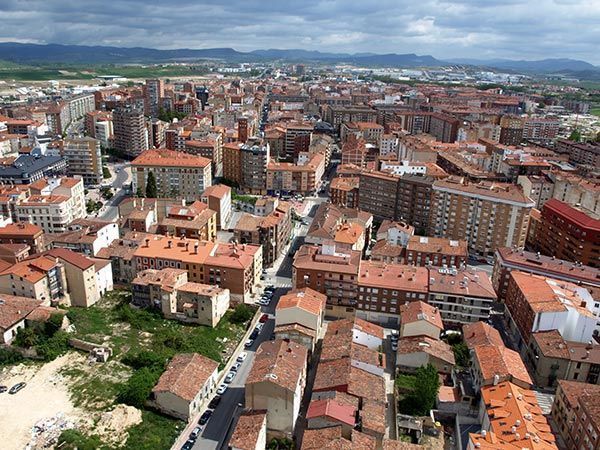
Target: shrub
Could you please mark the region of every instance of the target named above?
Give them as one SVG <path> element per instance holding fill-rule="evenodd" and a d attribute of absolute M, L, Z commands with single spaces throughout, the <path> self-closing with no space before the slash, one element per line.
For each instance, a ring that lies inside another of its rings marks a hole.
<path fill-rule="evenodd" d="M 231 315 L 230 319 L 231 323 L 237 324 L 241 324 L 246 322 L 251 319 L 254 314 L 254 310 L 246 304 L 241 303 L 235 307 L 234 311 Z"/>
<path fill-rule="evenodd" d="M 10 365 L 18 363 L 24 359 L 22 355 L 18 352 L 12 349 L 8 348 L 0 348 L 0 366 L 5 365 Z"/>
<path fill-rule="evenodd" d="M 143 408 L 145 403 L 149 396 L 154 386 L 158 380 L 162 372 L 162 370 L 155 368 L 143 367 L 135 372 L 120 389 L 117 398 L 118 401 L 138 408 Z"/>
<path fill-rule="evenodd" d="M 429 414 L 429 412 L 435 405 L 440 385 L 438 373 L 434 366 L 428 364 L 417 369 L 415 376 L 415 386 L 414 390 L 403 398 L 399 403 L 399 410 L 403 413 L 417 416 L 421 416 Z"/>

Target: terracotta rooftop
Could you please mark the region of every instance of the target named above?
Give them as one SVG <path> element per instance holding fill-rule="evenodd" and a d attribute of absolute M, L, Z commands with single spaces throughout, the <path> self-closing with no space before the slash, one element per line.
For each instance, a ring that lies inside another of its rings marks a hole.
<path fill-rule="evenodd" d="M 9 295 L 4 294 L 0 294 L 0 329 L 7 330 L 18 322 L 26 317 L 36 309 L 41 303 L 41 301 L 29 298 Z"/>
<path fill-rule="evenodd" d="M 25 223 L 22 222 L 18 223 L 12 223 L 0 228 L 0 238 L 8 235 L 13 236 L 34 236 L 43 234 L 43 229 L 39 226 L 29 223 Z"/>
<path fill-rule="evenodd" d="M 425 253 L 437 253 L 445 255 L 468 257 L 468 246 L 466 241 L 462 240 L 453 240 L 444 238 L 417 236 L 411 236 L 409 239 L 406 247 L 407 251 L 411 251 Z"/>
<path fill-rule="evenodd" d="M 278 311 L 289 308 L 298 308 L 306 311 L 312 314 L 318 315 L 322 313 L 325 307 L 327 296 L 309 288 L 302 288 L 304 289 L 293 290 L 287 294 L 282 295 L 276 307 L 276 311 Z"/>
<path fill-rule="evenodd" d="M 356 317 L 353 319 L 343 319 L 332 321 L 328 323 L 327 332 L 329 334 L 335 334 L 346 333 L 350 340 L 353 336 L 353 330 L 360 331 L 383 340 L 384 334 L 384 330 L 380 326 Z"/>
<path fill-rule="evenodd" d="M 257 447 L 258 438 L 264 427 L 266 430 L 266 411 L 245 411 L 239 418 L 234 431 L 229 442 L 229 446 L 232 447 L 243 450 L 255 450 Z"/>
<path fill-rule="evenodd" d="M 429 268 L 429 291 L 432 293 L 439 293 L 450 294 L 458 296 L 464 296 L 477 297 L 496 300 L 497 296 L 488 275 L 485 271 L 476 269 L 459 269 L 453 272 L 439 268 Z"/>
<path fill-rule="evenodd" d="M 516 380 L 529 385 L 533 384 L 526 367 L 518 353 L 504 346 L 488 345 L 480 345 L 473 348 L 473 356 L 477 361 L 484 380 L 492 380 L 496 374 L 502 379 Z"/>
<path fill-rule="evenodd" d="M 318 246 L 304 244 L 299 248 L 294 257 L 293 265 L 295 268 L 321 271 L 357 275 L 361 261 L 361 251 L 351 251 L 347 253 L 338 253 L 334 255 L 325 255 L 320 252 L 321 248 Z"/>
<path fill-rule="evenodd" d="M 463 325 L 463 337 L 467 346 L 471 349 L 477 346 L 483 345 L 504 346 L 504 344 L 500 334 L 495 328 L 484 322 L 480 321 Z"/>
<path fill-rule="evenodd" d="M 324 399 L 322 400 L 315 400 L 310 402 L 306 416 L 307 419 L 319 417 L 324 417 L 339 422 L 344 423 L 352 427 L 356 424 L 356 409 L 352 406 L 340 403 L 334 399 Z"/>
<path fill-rule="evenodd" d="M 218 184 L 207 187 L 202 194 L 203 198 L 204 196 L 208 197 L 210 196 L 222 199 L 224 197 L 229 193 L 231 193 L 231 189 L 229 186 L 222 184 Z"/>
<path fill-rule="evenodd" d="M 58 258 L 72 265 L 77 267 L 82 270 L 85 270 L 93 266 L 94 266 L 94 261 L 80 253 L 75 252 L 71 250 L 64 248 L 55 248 L 42 254 L 57 258 Z"/>
<path fill-rule="evenodd" d="M 23 278 L 25 280 L 31 283 L 37 283 L 46 277 L 48 271 L 58 265 L 55 258 L 37 255 L 29 259 L 17 263 L 4 270 L 0 275 L 12 275 Z"/>
<path fill-rule="evenodd" d="M 401 325 L 423 321 L 429 322 L 441 330 L 444 329 L 440 313 L 438 308 L 421 301 L 414 301 L 400 307 L 400 317 Z"/>
<path fill-rule="evenodd" d="M 545 210 L 550 210 L 555 212 L 578 225 L 582 229 L 591 231 L 600 232 L 600 217 L 590 211 L 583 210 L 570 205 L 570 204 L 552 198 L 543 204 L 542 215 L 544 215 Z"/>
<path fill-rule="evenodd" d="M 188 153 L 165 149 L 160 149 L 156 150 L 147 150 L 143 152 L 131 162 L 132 166 L 176 167 L 199 167 L 203 168 L 211 164 L 210 160 L 201 156 L 188 154 Z"/>
<path fill-rule="evenodd" d="M 151 392 L 157 393 L 160 392 L 169 392 L 189 402 L 193 401 L 195 397 L 218 367 L 218 363 L 197 353 L 184 353 L 175 355 Z"/>
<path fill-rule="evenodd" d="M 571 262 L 537 254 L 533 252 L 519 251 L 506 247 L 497 248 L 496 254 L 500 257 L 501 264 L 517 268 L 523 271 L 560 277 L 575 282 L 580 281 L 584 284 L 595 286 L 600 286 L 600 269 L 590 267 L 585 265 L 577 266 Z"/>
<path fill-rule="evenodd" d="M 371 287 L 395 290 L 401 290 L 413 292 L 424 293 L 428 293 L 428 283 L 429 273 L 427 268 L 423 267 L 416 267 L 411 265 L 393 264 L 387 264 L 375 261 L 362 261 L 360 268 L 358 283 L 359 286 Z"/>
<path fill-rule="evenodd" d="M 246 384 L 266 382 L 273 383 L 289 391 L 294 392 L 302 374 L 306 370 L 307 356 L 307 348 L 294 342 L 277 339 L 273 341 L 262 342 L 256 352 L 254 362 L 247 379 Z"/>
<path fill-rule="evenodd" d="M 423 352 L 440 359 L 445 362 L 453 366 L 455 362 L 454 354 L 451 347 L 443 341 L 429 338 L 428 336 L 418 336 L 414 337 L 404 337 L 399 340 L 397 354 L 400 355 L 406 355 Z"/>
<path fill-rule="evenodd" d="M 575 408 L 580 398 L 587 395 L 599 397 L 600 395 L 600 385 L 574 381 L 564 380 L 558 380 L 558 383 L 565 397 L 568 408 Z"/>
<path fill-rule="evenodd" d="M 486 386 L 481 389 L 482 400 L 486 406 L 487 412 L 490 422 L 490 430 L 503 441 L 517 446 L 522 449 L 543 450 L 556 450 L 555 438 L 547 421 L 539 407 L 535 393 L 530 390 L 521 388 L 509 382 L 502 382 L 495 386 Z"/>
<path fill-rule="evenodd" d="M 569 341 L 564 340 L 557 329 L 548 331 L 532 333 L 532 337 L 536 342 L 542 354 L 548 358 L 554 358 L 568 360 L 578 362 L 594 364 L 600 364 L 600 345 L 593 343 L 592 344 Z"/>
<path fill-rule="evenodd" d="M 521 188 L 515 185 L 503 183 L 482 182 L 477 184 L 472 184 L 459 177 L 451 176 L 446 179 L 434 181 L 434 190 L 455 193 L 471 197 L 477 197 L 496 202 L 510 202 L 517 203 L 524 207 L 534 207 L 535 203 L 525 196 Z"/>

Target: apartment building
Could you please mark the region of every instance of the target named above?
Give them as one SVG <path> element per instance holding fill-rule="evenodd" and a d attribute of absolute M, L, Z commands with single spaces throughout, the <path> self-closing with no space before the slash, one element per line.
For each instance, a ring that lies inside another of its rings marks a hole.
<path fill-rule="evenodd" d="M 211 161 L 206 158 L 172 150 L 162 149 L 148 150 L 139 155 L 131 164 L 133 181 L 132 188 L 134 192 L 140 189 L 145 193 L 147 180 L 150 172 L 154 174 L 159 197 L 174 198 L 182 198 L 189 202 L 197 201 L 205 189 L 212 184 L 212 178 Z"/>
<path fill-rule="evenodd" d="M 498 299 L 504 302 L 511 272 L 517 270 L 523 272 L 547 277 L 583 286 L 589 289 L 600 288 L 600 269 L 574 263 L 560 259 L 518 249 L 503 247 L 496 250 L 492 280 L 494 288 L 498 294 Z"/>
<path fill-rule="evenodd" d="M 551 199 L 544 204 L 541 213 L 542 217 L 535 236 L 535 247 L 544 254 L 569 261 L 586 265 L 596 268 L 600 268 L 600 216 L 592 212 L 575 207 L 555 199 Z"/>
<path fill-rule="evenodd" d="M 457 135 L 460 122 L 457 118 L 447 114 L 439 113 L 432 113 L 430 118 L 429 133 L 437 139 L 435 140 L 447 143 L 454 143 L 457 139 Z"/>
<path fill-rule="evenodd" d="M 532 333 L 529 344 L 524 351 L 524 360 L 529 368 L 535 384 L 543 388 L 554 388 L 559 380 L 579 381 L 594 384 L 600 384 L 600 347 L 595 340 L 586 343 L 565 340 L 558 329 Z"/>
<path fill-rule="evenodd" d="M 524 126 L 524 122 L 523 118 L 518 116 L 505 115 L 500 118 L 500 128 L 499 143 L 505 145 L 511 145 L 516 146 L 520 145 L 523 139 Z"/>
<path fill-rule="evenodd" d="M 263 266 L 271 266 L 283 251 L 290 240 L 292 229 L 292 211 L 291 204 L 284 202 L 277 202 L 277 206 L 264 217 L 256 216 L 246 213 L 241 216 L 233 228 L 234 236 L 236 241 L 241 244 L 253 244 L 262 246 Z"/>
<path fill-rule="evenodd" d="M 359 188 L 359 200 L 358 205 L 359 209 L 369 212 L 377 218 L 398 221 L 402 221 L 414 226 L 417 234 L 427 234 L 430 221 L 434 178 L 426 176 L 414 175 L 397 176 L 377 171 L 364 171 L 360 173 Z"/>
<path fill-rule="evenodd" d="M 222 184 L 218 184 L 207 187 L 202 194 L 201 200 L 208 205 L 209 208 L 217 213 L 217 229 L 226 229 L 231 216 L 231 208 L 232 204 L 231 199 L 231 189 L 229 186 Z"/>
<path fill-rule="evenodd" d="M 242 143 L 238 142 L 224 143 L 222 148 L 223 158 L 223 178 L 228 181 L 240 185 L 242 181 L 241 152 Z"/>
<path fill-rule="evenodd" d="M 40 226 L 25 222 L 20 223 L 10 223 L 3 227 L 0 227 L 0 244 L 22 244 L 27 245 L 30 249 L 31 253 L 42 253 L 46 248 L 46 243 L 44 237 L 44 231 Z"/>
<path fill-rule="evenodd" d="M 188 281 L 216 285 L 224 289 L 229 289 L 232 299 L 237 301 L 247 299 L 255 290 L 262 272 L 262 247 L 251 245 L 240 245 L 181 238 L 175 238 L 158 235 L 147 235 L 133 252 L 133 263 L 137 271 L 148 269 L 161 269 L 167 267 L 185 269 L 188 273 Z M 122 252 L 116 252 L 116 259 Z M 124 252 L 124 257 L 128 256 L 128 252 Z"/>
<path fill-rule="evenodd" d="M 185 141 L 185 146 L 184 151 L 191 154 L 203 156 L 211 161 L 213 170 L 213 177 L 219 177 L 223 176 L 223 162 L 222 139 L 221 134 L 212 134 L 203 137 L 202 139 L 192 139 Z"/>
<path fill-rule="evenodd" d="M 285 124 L 284 156 L 284 160 L 290 162 L 296 160 L 299 153 L 307 151 L 310 144 L 310 140 L 311 134 L 314 128 L 313 124 L 302 122 L 289 122 Z M 281 159 L 281 153 L 278 158 Z"/>
<path fill-rule="evenodd" d="M 552 408 L 551 415 L 556 425 L 557 430 L 567 448 L 575 448 L 594 449 L 599 447 L 598 437 L 600 433 L 600 416 L 597 411 L 597 400 L 600 393 L 600 386 L 583 382 L 559 380 Z"/>
<path fill-rule="evenodd" d="M 63 144 L 62 153 L 67 163 L 67 172 L 69 176 L 81 176 L 85 185 L 97 185 L 102 183 L 103 175 L 100 140 L 89 137 L 76 138 L 66 139 Z"/>
<path fill-rule="evenodd" d="M 325 168 L 325 156 L 319 153 L 311 154 L 304 152 L 300 152 L 296 164 L 290 163 L 270 161 L 267 166 L 266 183 L 267 194 L 271 195 L 279 193 L 290 194 L 314 195 L 320 187 Z"/>
<path fill-rule="evenodd" d="M 39 255 L 15 264 L 3 270 L 0 274 L 0 293 L 17 296 L 33 298 L 43 303 L 44 305 L 49 306 L 51 302 L 58 302 L 62 299 L 68 299 L 67 295 L 67 283 L 65 269 L 63 264 L 52 257 Z"/>
<path fill-rule="evenodd" d="M 384 133 L 384 127 L 378 123 L 372 122 L 349 122 L 341 124 L 340 135 L 342 142 L 345 142 L 350 134 L 357 138 L 362 138 L 368 143 L 379 146 L 381 140 Z"/>
<path fill-rule="evenodd" d="M 558 139 L 556 145 L 557 152 L 561 153 L 565 153 L 569 155 L 569 161 L 576 164 L 584 165 L 596 168 L 600 166 L 600 146 L 596 143 L 580 143 L 563 139 Z"/>
<path fill-rule="evenodd" d="M 144 106 L 145 114 L 153 117 L 157 117 L 159 112 L 160 106 L 160 102 L 161 98 L 165 96 L 164 89 L 164 85 L 163 80 L 159 79 L 147 79 L 143 87 L 144 101 Z"/>
<path fill-rule="evenodd" d="M 132 282 L 132 303 L 137 306 L 158 308 L 165 318 L 207 326 L 216 327 L 230 306 L 230 294 L 228 289 L 223 289 L 215 286 L 188 281 L 188 274 L 184 269 L 165 268 L 160 270 L 150 269 L 140 271 Z"/>
<path fill-rule="evenodd" d="M 327 315 L 354 316 L 354 311 L 357 305 L 357 294 L 356 289 L 361 257 L 361 251 L 353 251 L 341 253 L 336 251 L 335 246 L 322 246 L 304 245 L 299 248 L 294 257 L 293 266 L 293 276 L 292 287 L 298 289 L 307 287 L 328 296 Z"/>
<path fill-rule="evenodd" d="M 143 111 L 139 108 L 129 106 L 116 108 L 113 112 L 114 146 L 115 150 L 131 157 L 136 157 L 149 148 L 149 139 Z"/>
<path fill-rule="evenodd" d="M 201 240 L 215 240 L 217 235 L 217 213 L 209 208 L 206 204 L 199 201 L 196 201 L 188 206 L 183 206 L 175 205 L 168 207 L 166 217 L 158 222 L 157 233 L 175 237 L 183 237 Z"/>
<path fill-rule="evenodd" d="M 336 177 L 331 181 L 329 189 L 330 198 L 332 204 L 339 206 L 351 208 L 358 208 L 359 202 L 359 193 L 360 177 Z"/>
<path fill-rule="evenodd" d="M 546 277 L 512 271 L 506 293 L 506 312 L 509 323 L 509 330 L 513 335 L 520 348 L 526 347 L 530 342 L 532 334 L 541 331 L 558 330 L 563 338 L 570 341 L 585 342 L 591 341 L 598 331 L 597 323 L 600 312 L 590 293 L 586 289 L 568 282 L 556 280 Z"/>
<path fill-rule="evenodd" d="M 554 139 L 557 137 L 560 127 L 561 121 L 557 118 L 528 118 L 524 120 L 523 131 L 523 139 L 537 141 L 549 141 Z"/>
<path fill-rule="evenodd" d="M 428 303 L 438 308 L 445 323 L 462 324 L 484 320 L 488 320 L 493 302 L 495 302 L 497 297 L 487 273 L 482 270 L 473 269 L 431 268 L 429 272 L 428 297 Z"/>
<path fill-rule="evenodd" d="M 46 235 L 46 244 L 53 248 L 64 248 L 78 252 L 91 257 L 96 256 L 102 248 L 108 247 L 114 240 L 119 239 L 119 226 L 115 223 L 92 219 L 76 219 L 67 226 L 67 232 L 50 234 Z"/>
<path fill-rule="evenodd" d="M 267 410 L 267 433 L 269 437 L 291 437 L 295 430 L 306 381 L 307 348 L 294 342 L 277 339 L 275 340 L 262 342 L 256 352 L 252 367 L 246 380 L 245 391 L 245 407 L 254 410 Z"/>
<path fill-rule="evenodd" d="M 466 266 L 468 259 L 468 246 L 466 241 L 413 235 L 409 237 L 405 245 L 406 246 L 404 260 L 405 264 L 414 264 L 420 266 L 426 266 L 459 267 Z"/>
<path fill-rule="evenodd" d="M 39 180 L 29 186 L 32 193 L 28 198 L 17 203 L 14 208 L 14 217 L 16 221 L 27 222 L 38 225 L 47 233 L 57 233 L 67 231 L 69 224 L 75 220 L 85 217 L 85 197 L 82 179 L 72 178 L 50 178 L 52 179 Z"/>
<path fill-rule="evenodd" d="M 240 149 L 240 168 L 241 172 L 240 185 L 245 191 L 254 194 L 262 194 L 266 193 L 267 183 L 267 169 L 270 158 L 270 148 L 268 144 L 262 144 L 258 142 L 250 142 L 243 145 Z"/>
<path fill-rule="evenodd" d="M 324 115 L 323 113 L 324 120 L 332 125 L 336 131 L 340 130 L 342 123 L 353 122 L 368 122 L 372 123 L 377 121 L 378 114 L 377 111 L 368 106 L 356 105 L 351 105 L 347 106 L 343 105 L 328 105 L 324 107 Z"/>
<path fill-rule="evenodd" d="M 436 236 L 467 241 L 471 253 L 482 256 L 491 256 L 497 247 L 524 247 L 529 221 L 529 215 L 534 204 L 529 198 L 525 197 L 520 189 L 514 185 L 485 182 L 470 184 L 460 177 L 451 177 L 445 180 L 438 180 L 433 185 L 434 197 L 430 225 L 430 229 Z"/>

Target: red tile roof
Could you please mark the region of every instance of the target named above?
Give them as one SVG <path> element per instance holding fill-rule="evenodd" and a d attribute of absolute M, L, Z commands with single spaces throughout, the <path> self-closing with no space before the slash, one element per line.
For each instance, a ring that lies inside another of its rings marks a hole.
<path fill-rule="evenodd" d="M 321 400 L 317 400 L 310 402 L 306 417 L 308 419 L 319 417 L 323 417 L 347 424 L 353 427 L 356 422 L 356 411 L 354 407 L 340 403 L 334 399 L 325 399 Z"/>
<path fill-rule="evenodd" d="M 184 353 L 175 355 L 168 365 L 166 370 L 161 376 L 158 382 L 151 392 L 157 393 L 162 392 L 169 392 L 189 402 L 193 401 L 195 397 L 218 367 L 218 363 L 208 358 L 196 353 Z"/>

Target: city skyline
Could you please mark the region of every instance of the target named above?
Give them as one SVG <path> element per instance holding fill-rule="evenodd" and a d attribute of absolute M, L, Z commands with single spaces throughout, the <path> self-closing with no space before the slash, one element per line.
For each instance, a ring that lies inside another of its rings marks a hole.
<path fill-rule="evenodd" d="M 212 1 L 197 2 L 185 1 L 167 4 L 134 0 L 108 4 L 92 1 L 83 4 L 71 2 L 43 2 L 35 0 L 27 3 L 12 1 L 0 1 L 4 27 L 0 32 L 0 42 L 47 43 L 155 48 L 160 49 L 232 47 L 239 51 L 250 51 L 258 49 L 299 49 L 346 53 L 411 53 L 432 55 L 441 61 L 456 58 L 533 60 L 549 58 L 567 58 L 580 59 L 598 65 L 600 61 L 594 42 L 600 41 L 600 28 L 592 26 L 600 21 L 600 3 L 589 1 L 541 1 L 534 5 L 526 1 L 488 2 L 484 5 L 472 0 L 446 1 L 427 0 L 416 4 L 400 1 L 363 2 L 358 5 L 340 1 L 276 2 L 229 2 L 225 5 Z M 23 22 L 36 23 L 36 27 L 23 27 Z"/>

